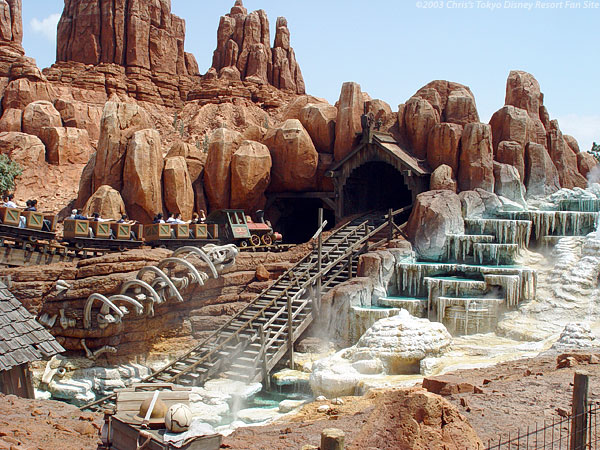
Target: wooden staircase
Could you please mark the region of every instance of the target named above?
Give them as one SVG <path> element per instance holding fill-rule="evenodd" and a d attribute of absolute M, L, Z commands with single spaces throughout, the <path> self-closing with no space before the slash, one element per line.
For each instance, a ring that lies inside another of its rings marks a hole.
<path fill-rule="evenodd" d="M 390 227 L 389 215 L 382 213 L 373 213 L 353 219 L 333 232 L 322 244 L 321 259 L 317 248 L 286 272 L 226 324 L 183 356 L 145 378 L 141 383 L 174 383 L 186 386 L 199 386 L 209 379 L 221 375 L 227 378 L 247 382 L 268 381 L 270 371 L 288 354 L 293 362 L 293 345 L 311 324 L 319 309 L 319 293 L 324 294 L 337 285 L 357 275 L 358 256 L 369 249 L 374 237 L 380 235 L 382 230 Z M 96 410 L 113 406 L 115 394 L 89 404 L 81 408 Z M 408 207 L 393 213 L 392 217 L 406 211 Z"/>

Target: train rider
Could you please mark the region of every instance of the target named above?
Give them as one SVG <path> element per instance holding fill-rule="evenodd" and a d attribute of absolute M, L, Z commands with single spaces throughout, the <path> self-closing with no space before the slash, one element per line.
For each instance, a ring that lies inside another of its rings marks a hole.
<path fill-rule="evenodd" d="M 120 219 L 116 222 L 118 224 L 133 225 L 137 222 L 134 220 L 128 220 L 128 218 L 127 214 L 123 214 Z M 133 229 L 130 232 L 130 238 L 133 240 L 137 240 L 137 237 Z"/>
<path fill-rule="evenodd" d="M 18 207 L 14 201 L 14 194 L 9 194 L 3 197 L 3 202 L 4 200 L 3 206 L 9 208 L 16 208 Z"/>
<path fill-rule="evenodd" d="M 186 222 L 181 219 L 181 213 L 175 213 L 177 214 L 169 213 L 169 218 L 167 219 L 167 223 L 174 224 L 186 224 Z"/>
<path fill-rule="evenodd" d="M 163 218 L 163 214 L 161 213 L 159 213 L 155 215 L 152 223 L 155 224 L 164 224 L 165 222 Z"/>

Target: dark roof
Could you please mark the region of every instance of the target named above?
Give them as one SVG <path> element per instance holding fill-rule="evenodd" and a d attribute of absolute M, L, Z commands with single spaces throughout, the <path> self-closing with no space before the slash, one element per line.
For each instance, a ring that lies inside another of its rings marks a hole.
<path fill-rule="evenodd" d="M 372 137 L 372 144 L 388 154 L 418 176 L 429 176 L 431 172 L 430 168 L 424 160 L 420 160 L 408 151 L 402 148 L 398 142 L 390 135 L 386 133 L 373 132 Z M 369 143 L 363 142 L 358 146 L 353 151 L 328 170 L 330 173 L 338 171 L 342 167 Z"/>
<path fill-rule="evenodd" d="M 0 282 L 0 371 L 6 371 L 23 364 L 48 358 L 65 351 L 55 339 L 21 304 L 12 294 L 4 283 Z"/>

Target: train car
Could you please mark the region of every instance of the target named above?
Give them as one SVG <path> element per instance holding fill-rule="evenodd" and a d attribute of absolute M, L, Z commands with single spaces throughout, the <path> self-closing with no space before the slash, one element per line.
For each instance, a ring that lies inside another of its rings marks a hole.
<path fill-rule="evenodd" d="M 184 246 L 193 245 L 204 245 L 210 243 L 220 244 L 218 228 L 215 224 L 175 224 L 164 223 L 160 224 L 145 225 L 144 239 L 147 244 L 156 247 L 160 247 L 174 249 Z"/>
<path fill-rule="evenodd" d="M 281 242 L 282 238 L 281 234 L 275 232 L 270 225 L 264 221 L 263 211 L 257 211 L 258 222 L 254 222 L 243 210 L 233 210 L 221 210 L 211 213 L 205 221 L 209 224 L 214 224 L 218 226 L 220 234 L 227 242 L 236 244 L 241 247 L 257 247 L 264 246 L 268 247 L 274 244 Z"/>
<path fill-rule="evenodd" d="M 12 239 L 16 241 L 33 242 L 40 240 L 52 240 L 56 238 L 56 216 L 41 213 L 33 211 L 25 211 L 15 208 L 0 207 L 0 235 L 4 238 Z"/>
<path fill-rule="evenodd" d="M 99 221 L 67 219 L 64 222 L 63 242 L 72 245 L 77 249 L 90 248 L 99 248 L 103 249 L 124 251 L 128 249 L 141 247 L 144 243 L 144 226 L 138 224 L 134 225 L 105 221 Z"/>

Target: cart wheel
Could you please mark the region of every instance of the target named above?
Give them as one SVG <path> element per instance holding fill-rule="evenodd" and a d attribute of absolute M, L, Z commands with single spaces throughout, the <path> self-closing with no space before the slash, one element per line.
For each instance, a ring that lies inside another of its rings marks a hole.
<path fill-rule="evenodd" d="M 119 252 L 123 252 L 127 251 L 127 247 L 123 245 L 122 245 L 118 246 L 118 248 Z"/>
<path fill-rule="evenodd" d="M 252 245 L 253 246 L 259 246 L 261 241 L 259 236 L 255 234 L 252 234 L 250 238 L 250 242 Z"/>
<path fill-rule="evenodd" d="M 84 244 L 80 242 L 77 242 L 74 244 L 76 249 L 80 250 L 84 248 Z"/>
<path fill-rule="evenodd" d="M 244 248 L 248 247 L 248 241 L 244 240 L 245 241 L 241 241 L 240 246 L 240 247 Z"/>
<path fill-rule="evenodd" d="M 263 244 L 267 246 L 271 246 L 272 244 L 272 239 L 270 235 L 266 234 L 262 236 L 262 240 Z"/>
<path fill-rule="evenodd" d="M 37 238 L 34 236 L 28 236 L 28 241 L 32 243 L 33 243 L 37 242 Z"/>

